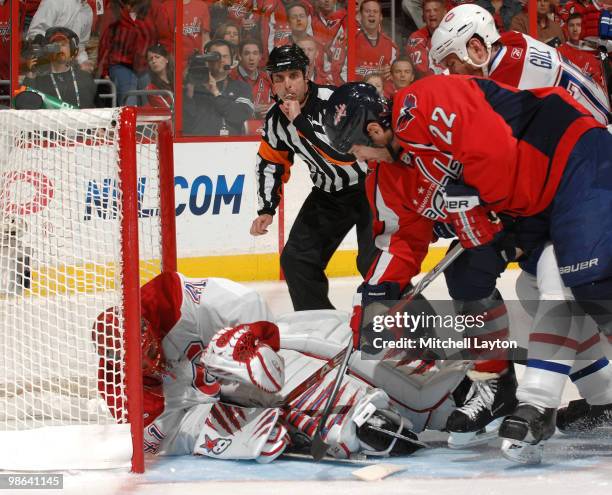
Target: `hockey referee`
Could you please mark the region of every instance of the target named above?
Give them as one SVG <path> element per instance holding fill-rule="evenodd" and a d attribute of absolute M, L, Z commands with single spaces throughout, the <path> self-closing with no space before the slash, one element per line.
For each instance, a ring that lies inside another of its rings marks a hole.
<path fill-rule="evenodd" d="M 340 153 L 330 146 L 322 124 L 323 107 L 335 88 L 331 86 L 320 86 L 305 79 L 310 60 L 299 46 L 292 44 L 272 49 L 266 68 L 272 78 L 272 88 L 277 102 L 267 113 L 264 131 L 257 157 L 257 169 L 258 216 L 252 223 L 250 233 L 256 236 L 266 234 L 280 200 L 282 183 L 288 181 L 290 168 L 297 154 L 309 167 L 313 188 L 299 211 L 281 255 L 281 264 L 295 311 L 334 308 L 328 297 L 329 285 L 324 270 L 333 254 L 352 227 L 356 226 L 358 244 L 357 267 L 364 277 L 377 252 L 373 242 L 371 217 L 364 186 L 367 169 L 366 162 L 356 162 L 354 156 Z"/>

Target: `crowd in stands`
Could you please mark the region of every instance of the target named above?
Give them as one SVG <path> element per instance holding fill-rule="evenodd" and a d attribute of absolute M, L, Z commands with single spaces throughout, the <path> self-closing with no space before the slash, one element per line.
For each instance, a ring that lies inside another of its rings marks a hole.
<path fill-rule="evenodd" d="M 295 42 L 304 50 L 311 62 L 308 77 L 317 84 L 339 85 L 348 80 L 366 80 L 387 98 L 416 79 L 444 72 L 444 67 L 434 65 L 429 56 L 432 34 L 451 8 L 466 0 L 397 0 L 397 18 L 389 19 L 389 3 L 376 0 L 356 0 L 357 32 L 355 39 L 348 40 L 347 0 L 19 0 L 22 55 L 20 65 L 20 83 L 77 107 L 83 108 L 111 104 L 100 95 L 106 90 L 93 80 L 111 80 L 119 104 L 147 105 L 168 108 L 174 105 L 175 72 L 181 75 L 183 91 L 183 135 L 254 135 L 261 132 L 265 113 L 273 103 L 270 80 L 264 68 L 268 53 L 276 46 Z M 594 7 L 591 0 L 537 0 L 537 39 L 559 47 L 560 52 L 605 87 L 607 83 L 601 56 L 582 34 L 582 15 Z M 474 0 L 493 15 L 499 30 L 529 31 L 527 0 Z M 9 80 L 10 38 L 10 1 L 0 0 L 0 79 Z M 174 37 L 177 1 L 182 1 L 183 11 L 180 64 L 175 61 Z M 349 42 L 355 45 L 354 73 L 348 75 L 347 52 Z M 0 94 L 8 90 L 0 85 Z"/>

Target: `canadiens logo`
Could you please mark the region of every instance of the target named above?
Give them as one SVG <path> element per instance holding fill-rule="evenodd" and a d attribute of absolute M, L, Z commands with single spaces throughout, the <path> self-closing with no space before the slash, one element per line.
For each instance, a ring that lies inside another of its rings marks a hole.
<path fill-rule="evenodd" d="M 511 58 L 513 58 L 519 60 L 521 59 L 523 53 L 523 49 L 518 47 L 516 47 L 512 49 L 511 54 Z"/>
<path fill-rule="evenodd" d="M 448 13 L 448 14 L 444 19 L 445 22 L 449 22 L 455 15 L 452 11 Z"/>
<path fill-rule="evenodd" d="M 335 105 L 334 124 L 335 126 L 339 125 L 339 124 L 343 118 L 347 116 L 346 110 L 346 106 L 345 104 Z"/>
<path fill-rule="evenodd" d="M 207 435 L 205 435 L 205 442 L 199 446 L 207 453 L 211 453 L 217 455 L 222 453 L 231 445 L 232 441 L 231 439 L 221 438 L 212 439 Z"/>
<path fill-rule="evenodd" d="M 396 132 L 400 132 L 406 129 L 411 121 L 415 116 L 411 111 L 417 107 L 417 100 L 415 95 L 411 94 L 407 94 L 404 99 L 396 124 Z"/>

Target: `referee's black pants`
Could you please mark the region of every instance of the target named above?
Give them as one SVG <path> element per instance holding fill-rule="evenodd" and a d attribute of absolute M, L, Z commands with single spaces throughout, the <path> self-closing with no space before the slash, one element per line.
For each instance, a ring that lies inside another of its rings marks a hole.
<path fill-rule="evenodd" d="M 292 227 L 288 240 L 282 252 L 280 260 L 295 311 L 322 309 L 335 309 L 328 297 L 329 283 L 324 271 L 331 257 L 352 227 L 356 226 L 358 245 L 357 266 L 360 273 L 365 277 L 377 253 L 373 240 L 370 208 L 366 197 L 364 185 L 360 184 L 329 194 L 314 187 L 303 204 Z"/>

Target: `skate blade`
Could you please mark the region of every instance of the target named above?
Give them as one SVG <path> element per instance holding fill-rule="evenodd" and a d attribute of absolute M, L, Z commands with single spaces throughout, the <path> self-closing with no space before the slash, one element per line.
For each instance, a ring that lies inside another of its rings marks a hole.
<path fill-rule="evenodd" d="M 476 446 L 485 444 L 492 440 L 498 438 L 498 431 L 500 426 L 503 421 L 503 418 L 497 418 L 487 425 L 484 432 L 469 432 L 465 433 L 451 432 L 447 441 L 448 447 L 453 450 L 470 448 Z"/>
<path fill-rule="evenodd" d="M 541 442 L 536 445 L 534 445 L 516 440 L 503 439 L 501 448 L 501 452 L 504 457 L 509 460 L 516 463 L 528 465 L 536 465 L 542 462 L 544 442 Z"/>

